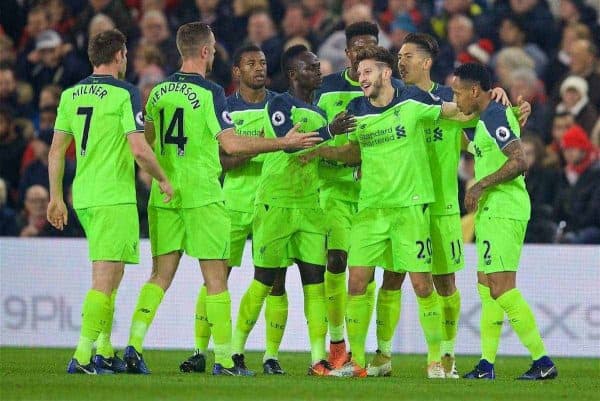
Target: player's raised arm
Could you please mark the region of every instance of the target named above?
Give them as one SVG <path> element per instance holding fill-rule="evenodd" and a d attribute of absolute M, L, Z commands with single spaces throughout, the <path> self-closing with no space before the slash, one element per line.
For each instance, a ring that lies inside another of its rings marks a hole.
<path fill-rule="evenodd" d="M 50 191 L 50 199 L 47 211 L 47 219 L 57 229 L 62 230 L 68 222 L 68 215 L 66 206 L 63 197 L 63 179 L 65 163 L 65 153 L 72 141 L 72 136 L 68 134 L 55 130 L 48 158 L 49 165 L 48 166 Z"/>

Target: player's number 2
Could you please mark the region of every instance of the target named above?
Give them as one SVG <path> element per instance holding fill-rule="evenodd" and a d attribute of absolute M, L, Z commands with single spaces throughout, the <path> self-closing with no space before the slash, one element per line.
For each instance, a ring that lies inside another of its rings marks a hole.
<path fill-rule="evenodd" d="M 78 115 L 83 115 L 85 118 L 82 138 L 80 155 L 85 156 L 87 148 L 88 137 L 90 129 L 90 125 L 93 112 L 93 107 L 80 107 L 76 110 Z"/>
<path fill-rule="evenodd" d="M 164 125 L 165 127 L 165 114 L 164 109 L 159 109 L 161 150 L 161 154 L 164 154 L 164 144 L 175 144 L 178 148 L 178 156 L 184 156 L 185 152 L 185 146 L 187 142 L 187 138 L 184 134 L 184 108 L 176 108 L 165 132 Z M 177 131 L 175 137 L 173 134 L 176 129 Z"/>

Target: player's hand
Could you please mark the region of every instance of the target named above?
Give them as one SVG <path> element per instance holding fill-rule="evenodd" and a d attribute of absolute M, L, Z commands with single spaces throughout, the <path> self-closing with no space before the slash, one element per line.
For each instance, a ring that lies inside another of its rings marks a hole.
<path fill-rule="evenodd" d="M 63 200 L 58 201 L 51 199 L 48 205 L 47 212 L 47 219 L 53 227 L 59 230 L 63 230 L 64 226 L 68 224 L 68 214 L 66 206 Z"/>
<path fill-rule="evenodd" d="M 345 112 L 342 112 L 336 116 L 334 120 L 329 124 L 329 132 L 333 135 L 345 134 L 354 130 L 356 126 L 356 121 L 354 116 Z"/>
<path fill-rule="evenodd" d="M 160 193 L 165 195 L 163 198 L 163 203 L 167 203 L 172 199 L 173 195 L 173 189 L 169 181 L 168 180 L 164 180 L 158 182 L 160 190 Z"/>
<path fill-rule="evenodd" d="M 478 183 L 476 183 L 468 189 L 466 193 L 464 202 L 466 210 L 470 213 L 477 210 L 479 200 L 482 195 L 483 191 L 482 186 Z"/>
<path fill-rule="evenodd" d="M 491 99 L 497 102 L 498 103 L 500 103 L 506 107 L 510 107 L 511 103 L 505 90 L 499 87 L 497 87 L 492 89 L 491 94 Z"/>
<path fill-rule="evenodd" d="M 322 138 L 318 137 L 318 133 L 316 132 L 303 133 L 297 132 L 301 124 L 297 124 L 291 128 L 283 139 L 284 143 L 284 149 L 289 150 L 301 149 L 305 149 L 310 148 L 321 142 L 322 142 Z"/>
<path fill-rule="evenodd" d="M 524 100 L 522 95 L 520 95 L 517 100 L 517 104 L 519 108 L 519 122 L 522 128 L 523 127 L 524 127 L 532 111 L 530 103 Z"/>

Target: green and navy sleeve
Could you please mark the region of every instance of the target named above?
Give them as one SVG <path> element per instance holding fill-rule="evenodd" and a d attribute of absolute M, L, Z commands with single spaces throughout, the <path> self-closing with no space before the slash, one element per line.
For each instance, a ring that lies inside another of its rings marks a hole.
<path fill-rule="evenodd" d="M 497 106 L 493 107 L 482 115 L 482 119 L 488 133 L 494 140 L 500 149 L 502 150 L 509 144 L 514 141 L 519 139 L 518 124 L 509 121 L 508 114 L 515 119 L 511 109 L 507 109 L 503 106 L 496 104 Z"/>
<path fill-rule="evenodd" d="M 220 86 L 211 87 L 212 97 L 212 103 L 207 107 L 209 108 L 207 118 L 208 126 L 213 136 L 216 137 L 223 131 L 230 128 L 234 128 L 233 122 L 229 113 L 227 105 L 227 101 L 223 90 Z"/>
<path fill-rule="evenodd" d="M 63 133 L 72 135 L 71 120 L 71 113 L 67 104 L 70 100 L 70 90 L 66 90 L 62 93 L 58 108 L 54 128 L 55 130 Z"/>
<path fill-rule="evenodd" d="M 128 95 L 124 102 L 122 107 L 121 124 L 125 135 L 136 132 L 142 131 L 144 130 L 143 121 L 143 115 L 141 109 L 141 101 L 139 92 L 137 88 L 133 86 L 129 86 L 125 88 L 128 92 Z"/>

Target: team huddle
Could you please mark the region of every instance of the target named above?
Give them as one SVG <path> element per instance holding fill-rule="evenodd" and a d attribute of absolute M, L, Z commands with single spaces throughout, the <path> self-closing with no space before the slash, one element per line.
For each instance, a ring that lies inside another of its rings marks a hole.
<path fill-rule="evenodd" d="M 301 276 L 311 358 L 308 375 L 348 377 L 389 376 L 392 371 L 392 341 L 400 317 L 402 284 L 408 273 L 417 300 L 419 320 L 427 347 L 427 377 L 459 379 L 454 354 L 461 302 L 454 275 L 464 267 L 457 175 L 461 149 L 474 154 L 476 182 L 466 193 L 465 207 L 476 212 L 476 241 L 478 256 L 478 290 L 481 300 L 481 360 L 464 379 L 495 379 L 494 365 L 505 315 L 534 362 L 519 380 L 555 379 L 558 373 L 545 348 L 529 305 L 516 287 L 516 274 L 531 207 L 523 175 L 526 169 L 519 132 L 531 109 L 527 101 L 511 108 L 502 89 L 492 89 L 488 71 L 477 63 L 457 67 L 451 88 L 432 82 L 429 72 L 439 50 L 436 41 L 427 34 L 408 34 L 396 58 L 378 43 L 377 25 L 363 21 L 346 27 L 346 53 L 351 67 L 322 79 L 319 58 L 300 44 L 283 52 L 281 64 L 290 88 L 282 95 L 267 90 L 266 57 L 259 47 L 243 45 L 233 56 L 233 76 L 240 82 L 238 91 L 226 98 L 223 89 L 205 78 L 214 60 L 215 38 L 208 24 L 188 23 L 178 29 L 176 43 L 183 62 L 180 70 L 154 87 L 142 112 L 138 89 L 122 80 L 127 60 L 124 35 L 113 29 L 91 38 L 88 51 L 94 74 L 62 93 L 49 160 L 51 198 L 47 218 L 59 230 L 68 222 L 62 190 L 65 152 L 74 139 L 77 151 L 77 171 L 73 186 L 73 205 L 87 236 L 92 267 L 92 285 L 83 302 L 80 340 L 66 371 L 71 374 L 150 373 L 143 356 L 143 341 L 184 253 L 198 260 L 204 281 L 198 295 L 195 316 L 195 353 L 179 366 L 182 372 L 205 372 L 208 343 L 212 336 L 215 358 L 213 375 L 255 375 L 245 364 L 245 344 L 265 304 L 266 333 L 262 372 L 275 375 L 286 374 L 277 357 L 289 314 L 285 282 L 287 267 L 296 264 Z M 126 263 L 139 263 L 139 234 L 134 175 L 134 161 L 154 178 L 147 210 L 153 263 L 151 276 L 140 290 L 123 359 L 117 356 L 110 341 L 116 296 Z M 239 304 L 236 325 L 232 325 L 228 277 L 241 263 L 245 242 L 251 234 L 254 277 Z M 365 344 L 374 309 L 378 350 L 367 363 Z M 374 274 L 376 266 L 384 269 L 382 286 L 376 292 Z M 402 81 L 391 76 L 397 65 Z"/>

